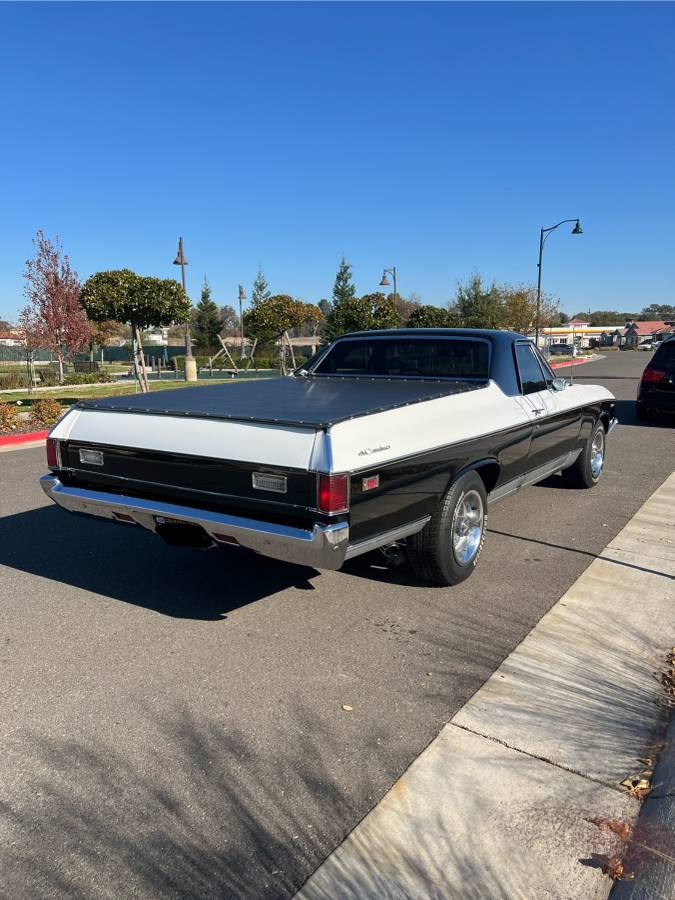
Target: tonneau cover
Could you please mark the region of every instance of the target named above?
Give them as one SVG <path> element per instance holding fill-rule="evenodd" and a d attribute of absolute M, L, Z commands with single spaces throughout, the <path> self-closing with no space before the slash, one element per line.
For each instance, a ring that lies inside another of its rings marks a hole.
<path fill-rule="evenodd" d="M 146 394 L 82 401 L 76 405 L 82 409 L 158 415 L 179 416 L 301 426 L 324 429 L 338 422 L 390 409 L 478 389 L 485 386 L 485 382 L 415 380 L 308 376 L 246 381 L 202 387 L 176 389 Z"/>

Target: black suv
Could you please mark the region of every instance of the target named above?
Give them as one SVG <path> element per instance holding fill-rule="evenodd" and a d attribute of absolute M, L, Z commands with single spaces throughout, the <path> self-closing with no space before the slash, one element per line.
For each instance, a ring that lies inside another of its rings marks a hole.
<path fill-rule="evenodd" d="M 668 412 L 675 413 L 675 336 L 663 341 L 644 370 L 638 391 L 636 410 L 638 418 L 645 418 L 651 411 Z"/>

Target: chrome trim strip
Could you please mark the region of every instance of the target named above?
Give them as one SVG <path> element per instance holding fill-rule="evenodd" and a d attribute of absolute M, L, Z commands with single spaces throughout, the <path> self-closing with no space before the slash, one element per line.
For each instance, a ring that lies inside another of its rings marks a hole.
<path fill-rule="evenodd" d="M 64 486 L 55 475 L 43 475 L 40 480 L 40 485 L 48 497 L 66 510 L 111 519 L 116 512 L 131 516 L 136 523 L 149 530 L 155 531 L 155 516 L 162 516 L 201 526 L 210 536 L 224 532 L 235 538 L 241 546 L 272 558 L 308 566 L 327 569 L 339 569 L 345 558 L 349 537 L 349 526 L 346 522 L 326 524 L 316 523 L 308 530 L 167 503 Z"/>
<path fill-rule="evenodd" d="M 515 493 L 525 487 L 535 484 L 573 464 L 582 451 L 582 447 L 557 458 L 552 461 L 523 474 L 493 490 L 488 497 L 488 504 L 491 505 Z"/>
<path fill-rule="evenodd" d="M 366 553 L 370 551 L 413 535 L 422 530 L 431 518 L 431 516 L 427 516 L 413 522 L 395 529 L 376 535 L 372 537 L 348 546 L 344 559 L 351 559 L 355 557 Z"/>

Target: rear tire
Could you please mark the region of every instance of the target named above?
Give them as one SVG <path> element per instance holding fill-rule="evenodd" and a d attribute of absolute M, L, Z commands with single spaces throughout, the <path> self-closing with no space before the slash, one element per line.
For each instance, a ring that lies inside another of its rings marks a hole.
<path fill-rule="evenodd" d="M 645 420 L 649 418 L 648 410 L 641 402 L 636 402 L 635 409 L 636 418 L 640 420 Z"/>
<path fill-rule="evenodd" d="M 595 425 L 591 434 L 585 443 L 582 452 L 572 466 L 562 471 L 562 477 L 565 484 L 570 487 L 587 489 L 595 486 L 601 478 L 604 465 L 606 449 L 606 433 L 602 421 L 598 420 Z"/>
<path fill-rule="evenodd" d="M 484 483 L 476 472 L 468 472 L 452 484 L 440 502 L 431 519 L 422 531 L 408 539 L 408 559 L 415 574 L 428 583 L 440 586 L 450 586 L 460 583 L 471 575 L 477 565 L 484 543 L 487 524 L 487 496 Z"/>

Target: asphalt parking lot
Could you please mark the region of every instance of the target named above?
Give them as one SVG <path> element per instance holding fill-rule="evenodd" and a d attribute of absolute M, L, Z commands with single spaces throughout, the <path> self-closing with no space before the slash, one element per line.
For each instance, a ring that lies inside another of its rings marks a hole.
<path fill-rule="evenodd" d="M 493 507 L 482 565 L 468 582 L 454 589 L 430 589 L 417 582 L 407 568 L 387 571 L 375 556 L 352 561 L 342 573 L 323 573 L 223 551 L 203 552 L 171 548 L 146 531 L 69 516 L 47 502 L 36 482 L 44 468 L 42 448 L 0 454 L 0 844 L 0 897 L 289 897 L 532 628 L 674 468 L 675 429 L 672 423 L 637 423 L 633 407 L 637 380 L 650 354 L 616 353 L 577 369 L 575 379 L 603 383 L 617 396 L 620 424 L 610 437 L 604 480 L 592 491 L 565 490 L 557 476 Z"/>

